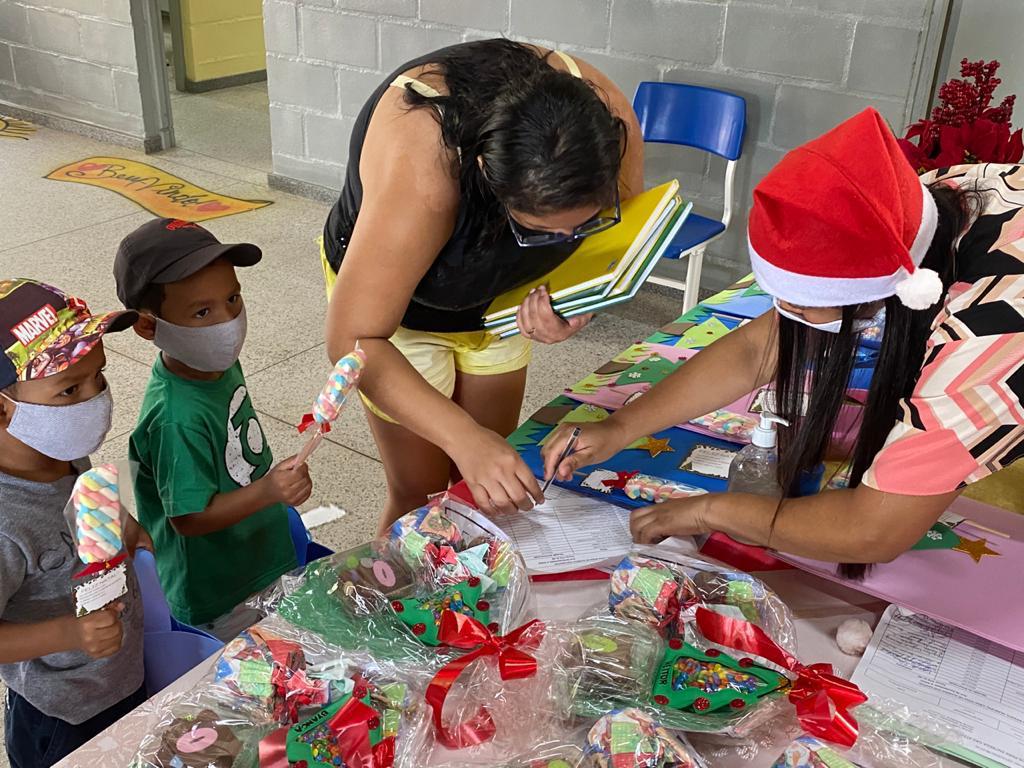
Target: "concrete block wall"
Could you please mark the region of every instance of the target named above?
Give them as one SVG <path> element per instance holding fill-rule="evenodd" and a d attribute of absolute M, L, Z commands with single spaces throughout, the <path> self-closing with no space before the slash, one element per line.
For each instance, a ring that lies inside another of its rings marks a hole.
<path fill-rule="evenodd" d="M 102 138 L 140 147 L 144 145 L 142 106 L 136 59 L 136 47 L 129 0 L 0 0 L 0 110 L 62 127 L 79 127 Z"/>
<path fill-rule="evenodd" d="M 790 149 L 872 104 L 898 129 L 918 116 L 909 114 L 918 67 L 935 65 L 921 60 L 934 0 L 264 0 L 275 182 L 286 184 L 292 180 L 336 190 L 342 183 L 352 122 L 369 93 L 394 67 L 424 52 L 459 41 L 500 36 L 557 47 L 584 58 L 608 74 L 630 98 L 641 80 L 680 82 L 717 87 L 742 95 L 748 102 L 748 131 L 736 184 L 736 217 L 728 235 L 711 247 L 705 263 L 704 287 L 720 287 L 747 269 L 744 224 L 752 187 Z M 713 215 L 721 211 L 724 162 L 689 149 L 648 144 L 648 183 L 677 177 L 698 211 Z"/>

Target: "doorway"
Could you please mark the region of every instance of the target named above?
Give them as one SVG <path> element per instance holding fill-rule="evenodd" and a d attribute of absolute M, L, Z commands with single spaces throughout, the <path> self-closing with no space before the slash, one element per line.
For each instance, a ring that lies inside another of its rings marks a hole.
<path fill-rule="evenodd" d="M 271 146 L 269 104 L 266 79 L 262 8 L 260 0 L 236 0 L 230 3 L 213 3 L 206 0 L 158 0 L 164 70 L 174 145 L 195 154 L 264 173 L 271 172 Z"/>

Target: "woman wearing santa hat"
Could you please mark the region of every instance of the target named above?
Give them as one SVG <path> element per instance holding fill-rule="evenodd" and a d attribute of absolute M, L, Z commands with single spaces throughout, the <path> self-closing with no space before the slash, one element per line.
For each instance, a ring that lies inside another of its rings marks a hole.
<path fill-rule="evenodd" d="M 638 510 L 630 520 L 635 540 L 649 544 L 667 536 L 724 532 L 739 540 L 821 560 L 843 563 L 849 576 L 863 574 L 866 564 L 889 561 L 914 545 L 965 487 L 1012 463 L 1024 453 L 1024 170 L 1016 165 L 962 165 L 917 177 L 881 116 L 871 108 L 787 155 L 756 187 L 747 231 L 752 268 L 760 286 L 774 297 L 775 309 L 719 340 L 658 385 L 602 423 L 584 426 L 574 454 L 555 467 L 566 437 L 564 431 L 545 446 L 546 471 L 565 479 L 577 468 L 601 462 L 641 437 L 712 411 L 765 384 L 774 383 L 778 411 L 793 425 L 780 436 L 779 486 L 791 489 L 799 474 L 823 461 L 840 410 L 862 330 L 884 308 L 885 324 L 881 350 L 853 452 L 850 488 L 807 497 L 776 499 L 737 493 L 709 494 Z"/>

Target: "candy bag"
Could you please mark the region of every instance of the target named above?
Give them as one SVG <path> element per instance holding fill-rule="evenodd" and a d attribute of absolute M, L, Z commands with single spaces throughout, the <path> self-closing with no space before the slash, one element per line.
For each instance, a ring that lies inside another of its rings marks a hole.
<path fill-rule="evenodd" d="M 472 507 L 445 493 L 426 506 L 398 520 L 384 537 L 316 562 L 277 604 L 281 615 L 293 624 L 310 629 L 339 647 L 364 650 L 380 662 L 388 661 L 434 668 L 452 654 L 438 648 L 440 615 L 448 609 L 472 617 L 499 633 L 513 628 L 523 615 L 530 588 L 525 565 L 504 534 Z"/>

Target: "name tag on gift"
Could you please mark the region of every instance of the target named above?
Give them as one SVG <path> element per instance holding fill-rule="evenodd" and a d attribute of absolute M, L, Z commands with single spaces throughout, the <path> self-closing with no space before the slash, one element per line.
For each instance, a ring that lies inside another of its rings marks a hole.
<path fill-rule="evenodd" d="M 75 584 L 73 588 L 76 616 L 80 617 L 92 612 L 103 609 L 121 597 L 127 594 L 127 581 L 126 562 L 123 561 L 115 567 L 92 576 L 87 576 L 79 583 Z"/>

